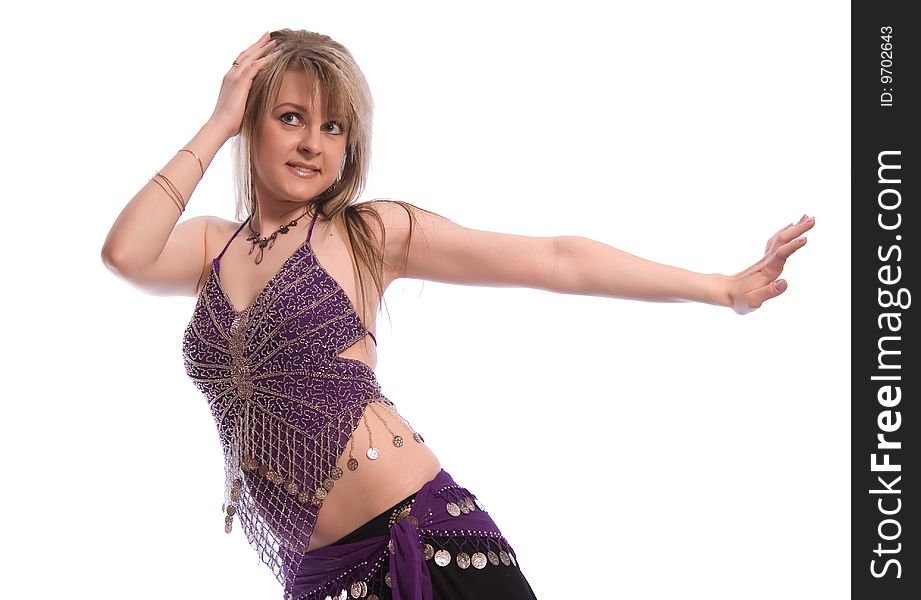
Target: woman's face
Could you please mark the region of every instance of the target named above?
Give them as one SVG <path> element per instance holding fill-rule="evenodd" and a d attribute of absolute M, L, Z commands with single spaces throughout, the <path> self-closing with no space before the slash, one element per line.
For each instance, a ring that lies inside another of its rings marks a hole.
<path fill-rule="evenodd" d="M 343 116 L 324 114 L 325 99 L 322 90 L 318 98 L 312 97 L 306 73 L 289 70 L 284 76 L 277 98 L 257 128 L 254 149 L 254 181 L 259 202 L 307 202 L 323 192 L 337 179 L 343 164 L 347 145 L 346 123 Z"/>

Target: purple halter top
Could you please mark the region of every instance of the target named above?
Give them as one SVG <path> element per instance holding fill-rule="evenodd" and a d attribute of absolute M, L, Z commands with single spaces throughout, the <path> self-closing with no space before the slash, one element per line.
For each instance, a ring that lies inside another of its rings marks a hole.
<path fill-rule="evenodd" d="M 217 258 L 196 302 L 194 313 L 184 333 L 182 351 L 188 376 L 208 400 L 225 455 L 225 530 L 229 533 L 236 515 L 248 540 L 282 583 L 291 578 L 306 551 L 323 500 L 345 471 L 337 464 L 369 401 L 393 405 L 383 394 L 372 368 L 359 360 L 337 356 L 369 332 L 342 287 L 319 263 L 309 243 L 317 215 L 313 216 L 307 237 L 246 310 L 236 311 L 221 285 L 219 260 L 249 220 L 243 222 Z M 358 469 L 358 461 L 350 457 L 347 469 Z"/>

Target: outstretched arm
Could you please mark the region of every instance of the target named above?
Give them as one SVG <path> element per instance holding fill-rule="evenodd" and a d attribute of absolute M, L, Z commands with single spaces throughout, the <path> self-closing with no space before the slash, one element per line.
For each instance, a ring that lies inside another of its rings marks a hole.
<path fill-rule="evenodd" d="M 407 243 L 409 248 L 405 269 L 390 273 L 390 279 L 404 277 L 470 285 L 527 287 L 563 293 L 660 302 L 694 301 L 729 307 L 742 314 L 755 310 L 765 301 L 781 294 L 786 288 L 786 282 L 778 279 L 788 258 L 806 242 L 800 236 L 814 225 L 814 219 L 804 218 L 783 228 L 769 240 L 763 258 L 747 269 L 734 275 L 702 274 L 646 260 L 597 241 L 578 236 L 532 237 L 468 229 L 445 218 L 423 210 L 413 209 L 415 218 L 411 241 L 406 211 L 394 203 L 376 202 L 387 232 L 385 259 L 389 265 L 400 264 Z"/>
<path fill-rule="evenodd" d="M 805 214 L 798 223 L 784 227 L 768 241 L 764 256 L 748 269 L 731 276 L 716 274 L 702 274 L 645 260 L 596 241 L 579 237 L 565 237 L 559 242 L 563 272 L 571 272 L 570 293 L 661 302 L 695 301 L 733 308 L 739 315 L 758 309 L 765 301 L 781 294 L 787 287 L 786 281 L 778 279 L 788 258 L 807 242 L 801 235 L 813 227 L 815 218 L 807 219 Z"/>

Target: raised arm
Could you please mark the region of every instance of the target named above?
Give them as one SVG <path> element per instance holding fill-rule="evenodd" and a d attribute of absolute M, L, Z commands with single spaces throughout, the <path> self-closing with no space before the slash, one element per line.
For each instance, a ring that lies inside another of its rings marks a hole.
<path fill-rule="evenodd" d="M 562 293 L 661 302 L 694 301 L 729 307 L 742 314 L 755 310 L 765 301 L 783 293 L 787 282 L 778 279 L 789 256 L 806 243 L 800 236 L 814 225 L 814 219 L 802 218 L 798 223 L 788 225 L 770 239 L 763 257 L 751 267 L 734 275 L 702 274 L 646 260 L 597 241 L 577 236 L 535 237 L 491 232 L 466 228 L 438 215 L 413 208 L 415 219 L 410 241 L 409 221 L 405 210 L 393 203 L 376 203 L 387 231 L 385 258 L 389 264 L 399 264 L 408 243 L 409 249 L 404 270 L 392 273 L 391 278 L 405 277 L 460 284 L 501 287 L 527 287 Z"/>
<path fill-rule="evenodd" d="M 252 78 L 270 58 L 274 43 L 267 33 L 242 53 L 224 78 L 214 113 L 193 139 L 158 171 L 158 175 L 143 186 L 121 212 L 110 230 L 101 250 L 102 262 L 114 273 L 149 293 L 159 295 L 194 295 L 202 278 L 206 263 L 205 238 L 210 217 L 197 217 L 177 223 L 200 179 L 222 145 L 238 132 Z"/>

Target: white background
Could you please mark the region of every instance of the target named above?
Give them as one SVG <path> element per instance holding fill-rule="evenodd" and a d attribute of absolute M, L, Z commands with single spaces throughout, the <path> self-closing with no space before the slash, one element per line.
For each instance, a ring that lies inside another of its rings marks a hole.
<path fill-rule="evenodd" d="M 179 343 L 195 300 L 145 296 L 104 269 L 98 253 L 115 216 L 145 181 L 188 141 L 211 113 L 222 76 L 238 53 L 271 28 L 304 28 L 327 33 L 350 48 L 369 80 L 376 103 L 373 171 L 367 196 L 405 199 L 472 228 L 535 236 L 582 235 L 647 258 L 701 272 L 736 273 L 757 260 L 774 231 L 808 213 L 818 218 L 808 244 L 787 263 L 788 292 L 747 317 L 705 305 L 644 303 L 510 288 L 462 287 L 404 279 L 391 286 L 377 324 L 382 388 L 426 439 L 451 475 L 478 494 L 511 542 L 538 597 L 707 598 L 844 598 L 849 588 L 849 274 L 850 20 L 846 3 L 836 2 L 520 2 L 296 2 L 190 3 L 33 3 L 3 17 L 3 171 L 5 227 L 2 427 L 4 563 L 0 597 L 280 599 L 281 588 L 236 527 L 230 537 L 222 531 L 222 451 L 205 400 L 185 377 Z M 229 143 L 218 156 L 185 212 L 233 217 Z"/>

